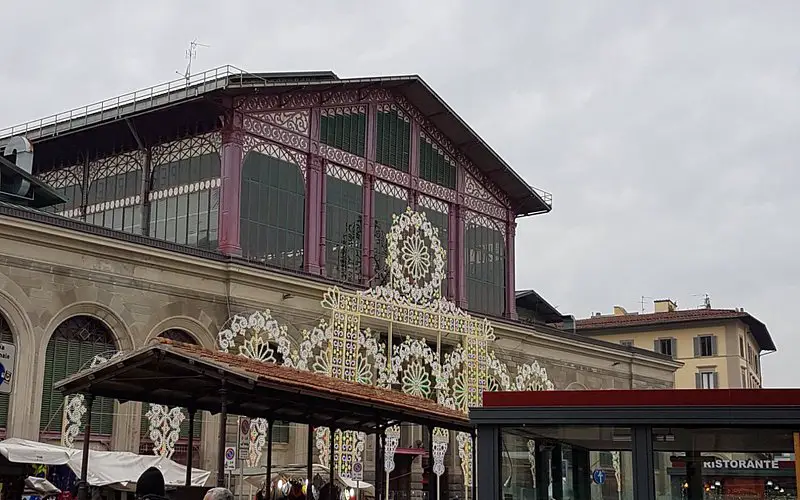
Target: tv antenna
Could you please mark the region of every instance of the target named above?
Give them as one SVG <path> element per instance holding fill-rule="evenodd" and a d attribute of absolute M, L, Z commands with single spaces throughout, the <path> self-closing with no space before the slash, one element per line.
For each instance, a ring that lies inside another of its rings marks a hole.
<path fill-rule="evenodd" d="M 184 77 L 188 86 L 190 82 L 190 78 L 192 74 L 191 70 L 192 66 L 192 62 L 197 56 L 197 47 L 210 47 L 210 45 L 200 43 L 196 40 L 191 41 L 188 48 L 185 53 L 185 57 L 187 60 L 187 64 L 184 74 L 176 70 L 176 73 Z"/>
<path fill-rule="evenodd" d="M 698 306 L 698 309 L 711 309 L 711 300 L 710 295 L 709 293 L 705 293 L 703 294 L 694 294 L 691 296 L 696 297 L 702 297 L 702 302 L 700 306 Z"/>
<path fill-rule="evenodd" d="M 641 296 L 641 313 L 645 314 L 645 307 L 646 299 L 649 299 L 651 302 L 653 299 L 653 297 L 643 296 Z"/>

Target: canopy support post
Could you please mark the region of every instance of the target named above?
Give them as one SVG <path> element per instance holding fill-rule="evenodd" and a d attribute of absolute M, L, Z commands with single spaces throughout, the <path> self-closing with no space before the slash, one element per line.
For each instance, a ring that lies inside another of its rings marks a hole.
<path fill-rule="evenodd" d="M 218 448 L 217 487 L 224 487 L 225 483 L 225 458 L 226 444 L 227 422 L 227 403 L 226 398 L 227 394 L 224 379 L 219 390 L 220 400 L 220 418 L 219 425 Z"/>
<path fill-rule="evenodd" d="M 79 500 L 88 500 L 88 469 L 90 437 L 91 437 L 91 425 L 92 409 L 94 398 L 94 394 L 88 394 L 85 396 L 86 414 L 86 423 L 84 427 L 84 437 L 82 445 L 82 457 L 80 479 L 78 487 L 78 496 Z"/>
<path fill-rule="evenodd" d="M 313 481 L 313 458 L 314 436 L 314 427 L 309 424 L 308 426 L 307 449 L 307 475 L 308 483 L 306 495 L 307 500 L 314 500 L 312 491 Z"/>
<path fill-rule="evenodd" d="M 271 500 L 271 479 L 272 457 L 273 431 L 274 419 L 270 418 L 268 419 L 267 440 L 267 452 L 265 478 L 265 499 Z M 309 488 L 310 484 L 306 486 Z"/>
<path fill-rule="evenodd" d="M 432 500 L 438 500 L 439 498 L 438 484 L 437 477 L 433 470 L 434 459 L 434 455 L 433 451 L 434 447 L 433 443 L 434 437 L 434 427 L 432 424 L 428 424 L 427 428 L 428 434 L 428 460 L 429 464 L 428 481 L 428 498 Z"/>
<path fill-rule="evenodd" d="M 471 500 L 477 500 L 477 455 L 477 429 L 473 429 L 471 433 L 472 447 L 471 480 Z"/>
<path fill-rule="evenodd" d="M 335 480 L 335 465 L 336 467 L 335 458 L 335 430 L 332 426 L 328 428 L 330 437 L 329 442 L 329 484 L 329 499 L 319 499 L 322 500 L 336 500 L 334 496 L 334 489 L 336 485 Z"/>
<path fill-rule="evenodd" d="M 196 409 L 190 407 L 188 408 L 189 420 L 188 441 L 187 458 L 186 469 L 185 486 L 191 486 L 193 455 L 193 445 L 194 447 L 193 439 Z"/>

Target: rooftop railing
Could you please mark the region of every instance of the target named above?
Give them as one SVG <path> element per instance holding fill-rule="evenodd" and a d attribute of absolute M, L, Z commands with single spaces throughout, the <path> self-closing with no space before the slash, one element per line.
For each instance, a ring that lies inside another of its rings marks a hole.
<path fill-rule="evenodd" d="M 252 74 L 230 65 L 226 65 L 193 75 L 124 94 L 108 99 L 0 130 L 0 139 L 25 133 L 30 139 L 39 139 L 54 136 L 77 128 L 91 125 L 107 120 L 118 119 L 131 114 L 204 94 L 211 91 L 246 82 L 260 81 L 267 82 L 264 78 Z"/>

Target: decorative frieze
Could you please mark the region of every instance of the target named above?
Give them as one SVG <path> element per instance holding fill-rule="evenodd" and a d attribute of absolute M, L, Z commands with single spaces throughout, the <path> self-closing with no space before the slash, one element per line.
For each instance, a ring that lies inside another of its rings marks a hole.
<path fill-rule="evenodd" d="M 423 179 L 417 179 L 417 189 L 422 193 L 454 203 L 456 202 L 457 196 L 455 191 Z"/>
<path fill-rule="evenodd" d="M 318 106 L 329 106 L 376 103 L 381 102 L 393 101 L 393 94 L 388 90 L 380 88 L 360 90 L 339 90 L 320 92 L 303 92 L 268 95 L 252 95 L 243 97 L 235 103 L 239 111 L 247 114 L 259 111 L 269 111 L 279 109 L 285 109 L 308 108 Z"/>
<path fill-rule="evenodd" d="M 291 132 L 289 130 L 276 126 L 257 118 L 246 115 L 243 119 L 243 128 L 245 132 L 273 141 L 304 152 L 308 152 L 310 148 L 310 139 L 306 136 Z"/>
<path fill-rule="evenodd" d="M 220 131 L 215 131 L 157 145 L 152 148 L 152 166 L 161 165 L 199 156 L 212 153 L 220 153 L 222 142 L 222 135 Z"/>
<path fill-rule="evenodd" d="M 366 169 L 366 159 L 324 144 L 319 144 L 318 154 L 322 157 L 344 166 L 364 172 Z"/>
<path fill-rule="evenodd" d="M 466 226 L 479 226 L 498 231 L 505 237 L 507 232 L 505 222 L 501 220 L 497 220 L 480 213 L 469 210 L 466 210 L 464 219 Z"/>
<path fill-rule="evenodd" d="M 305 180 L 306 176 L 308 155 L 293 150 L 249 134 L 245 134 L 243 149 L 243 158 L 246 157 L 247 153 L 252 151 L 283 160 L 298 166 Z"/>
<path fill-rule="evenodd" d="M 300 110 L 279 111 L 275 111 L 256 113 L 251 114 L 252 117 L 282 128 L 294 133 L 305 135 L 309 135 L 310 127 L 310 109 L 298 109 Z"/>
<path fill-rule="evenodd" d="M 411 177 L 409 173 L 403 172 L 392 167 L 376 163 L 374 166 L 374 173 L 376 177 L 380 178 L 393 183 L 408 187 L 410 184 Z"/>

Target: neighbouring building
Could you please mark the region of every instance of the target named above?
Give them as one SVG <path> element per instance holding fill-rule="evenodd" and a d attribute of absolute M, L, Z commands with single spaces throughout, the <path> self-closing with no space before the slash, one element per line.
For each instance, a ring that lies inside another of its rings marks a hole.
<path fill-rule="evenodd" d="M 591 318 L 576 320 L 576 331 L 584 336 L 613 342 L 624 346 L 648 349 L 670 356 L 684 364 L 675 374 L 675 388 L 760 388 L 763 384 L 761 365 L 761 355 L 776 351 L 776 347 L 765 324 L 743 309 L 716 309 L 709 307 L 680 310 L 672 300 L 656 300 L 653 313 L 631 313 L 616 305 L 612 315 L 595 314 Z"/>
<path fill-rule="evenodd" d="M 16 344 L 16 358 L 12 394 L 0 396 L 0 427 L 4 436 L 55 442 L 64 441 L 64 399 L 52 384 L 113 353 L 141 347 L 157 336 L 220 350 L 220 332 L 279 324 L 295 351 L 322 319 L 331 319 L 330 295 L 352 297 L 394 285 L 387 257 L 402 250 L 408 258 L 401 263 L 414 278 L 392 291 L 392 301 L 413 305 L 389 322 L 379 310 L 351 310 L 381 346 L 418 345 L 428 358 L 398 361 L 398 370 L 417 370 L 391 387 L 431 398 L 432 369 L 463 346 L 461 337 L 411 325 L 420 314 L 451 315 L 453 329 L 470 317 L 493 335 L 489 345 L 494 375 L 481 381 L 488 389 L 515 387 L 534 376 L 560 389 L 669 388 L 681 363 L 663 354 L 630 348 L 517 318 L 515 288 L 515 228 L 520 218 L 551 211 L 551 195 L 531 187 L 417 76 L 342 79 L 329 72 L 256 75 L 225 67 L 0 131 L 0 144 L 12 166 L 2 184 L 23 195 L 0 198 L 0 341 Z M 97 398 L 91 413 L 94 447 L 151 453 L 154 446 L 146 406 Z M 418 488 L 431 464 L 423 455 L 426 433 L 417 428 L 401 429 L 390 487 L 405 494 Z M 275 423 L 274 464 L 303 463 L 307 447 L 306 429 Z M 198 414 L 196 465 L 214 470 L 218 427 L 216 415 Z M 426 234 L 405 241 L 401 250 L 387 237 L 402 213 L 424 214 Z M 442 488 L 464 493 L 456 440 L 448 446 Z M 173 459 L 186 460 L 187 426 L 183 423 Z M 364 444 L 366 482 L 375 477 L 371 443 Z M 263 342 L 258 351 L 265 361 L 280 358 L 277 346 Z M 326 362 L 334 356 L 331 349 L 313 369 L 334 371 Z M 236 419 L 230 419 L 230 443 L 237 437 Z M 27 191 L 15 176 L 36 180 Z M 252 318 L 252 324 L 230 323 L 236 318 Z M 266 309 L 277 323 L 264 323 Z"/>

